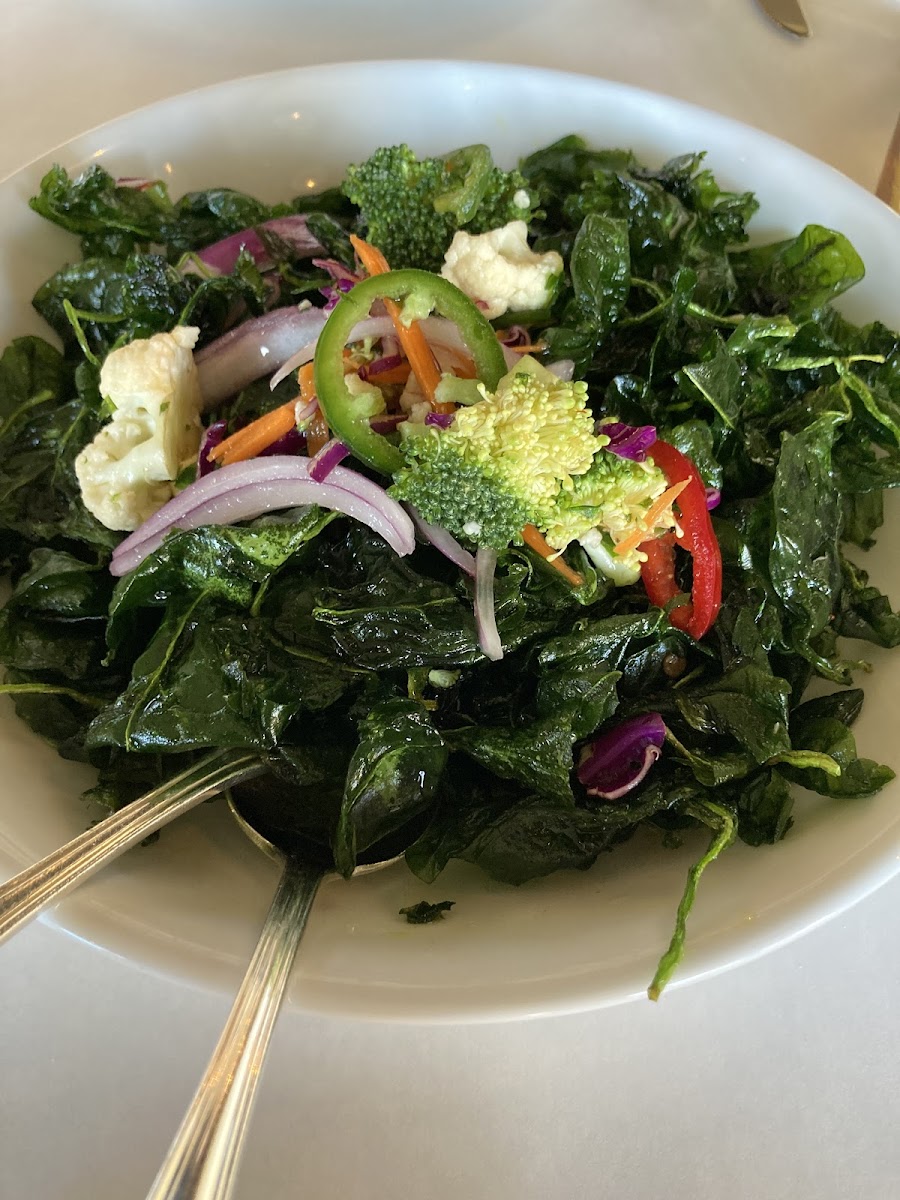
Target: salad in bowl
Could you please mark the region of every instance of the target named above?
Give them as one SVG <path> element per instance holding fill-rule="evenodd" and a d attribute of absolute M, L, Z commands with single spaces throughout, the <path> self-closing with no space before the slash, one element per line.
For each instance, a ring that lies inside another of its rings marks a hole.
<path fill-rule="evenodd" d="M 878 793 L 894 771 L 858 754 L 851 727 L 864 701 L 839 636 L 895 647 L 900 619 L 851 554 L 870 544 L 883 519 L 882 490 L 900 484 L 899 337 L 881 323 L 854 325 L 831 302 L 863 277 L 863 262 L 842 233 L 814 224 L 785 239 L 747 246 L 754 195 L 722 189 L 697 152 L 649 168 L 628 149 L 594 147 L 570 134 L 502 169 L 484 144 L 424 157 L 400 143 L 350 165 L 340 186 L 270 204 L 223 186 L 172 198 L 163 180 L 51 169 L 31 206 L 81 239 L 81 255 L 40 286 L 33 304 L 60 341 L 19 337 L 0 358 L 0 545 L 12 588 L 0 618 L 0 660 L 17 713 L 61 753 L 98 770 L 89 798 L 116 809 L 211 751 L 256 752 L 268 769 L 261 781 L 286 823 L 327 844 L 342 875 L 371 844 L 410 828 L 406 864 L 426 884 L 459 859 L 506 886 L 594 864 L 641 830 L 664 856 L 699 829 L 706 832 L 648 992 L 656 999 L 677 967 L 700 874 L 735 841 L 763 847 L 789 835 L 795 786 L 841 802 Z M 444 903 L 417 909 L 416 920 L 443 915 Z"/>

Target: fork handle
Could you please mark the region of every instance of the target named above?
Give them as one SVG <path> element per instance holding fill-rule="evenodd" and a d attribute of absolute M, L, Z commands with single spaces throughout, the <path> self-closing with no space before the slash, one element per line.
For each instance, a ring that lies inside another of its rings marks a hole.
<path fill-rule="evenodd" d="M 0 887 L 0 944 L 47 906 L 87 879 L 108 862 L 204 800 L 228 787 L 263 771 L 264 765 L 257 755 L 248 751 L 217 751 L 205 757 L 173 779 L 107 817 L 34 865 L 18 874 Z"/>
<path fill-rule="evenodd" d="M 224 1029 L 203 1078 L 146 1200 L 228 1200 L 233 1189 L 245 1136 L 269 1042 L 291 969 L 323 871 L 320 867 L 288 859 L 252 959 Z"/>

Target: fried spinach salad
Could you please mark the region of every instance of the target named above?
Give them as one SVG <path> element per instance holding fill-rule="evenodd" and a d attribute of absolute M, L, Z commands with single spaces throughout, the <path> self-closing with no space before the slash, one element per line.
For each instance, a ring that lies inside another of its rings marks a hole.
<path fill-rule="evenodd" d="M 562 869 L 586 869 L 641 828 L 665 852 L 687 840 L 698 852 L 650 993 L 656 999 L 682 956 L 686 921 L 701 872 L 736 839 L 757 847 L 789 834 L 794 784 L 838 801 L 870 796 L 894 777 L 890 768 L 858 756 L 851 727 L 863 704 L 841 636 L 892 648 L 900 641 L 900 617 L 845 550 L 870 547 L 883 518 L 883 489 L 900 485 L 900 357 L 897 335 L 877 322 L 857 328 L 830 303 L 863 277 L 863 264 L 843 234 L 813 224 L 774 244 L 747 244 L 755 197 L 721 190 L 698 152 L 649 169 L 626 150 L 596 150 L 570 135 L 503 171 L 483 145 L 420 160 L 406 145 L 381 149 L 348 169 L 341 187 L 271 205 L 222 186 L 172 199 L 161 180 L 115 178 L 96 165 L 74 179 L 58 166 L 46 174 L 32 209 L 80 238 L 81 252 L 39 288 L 32 302 L 56 338 L 19 337 L 0 358 L 0 552 L 12 589 L 0 618 L 0 662 L 18 715 L 66 756 L 98 769 L 88 798 L 115 809 L 213 751 L 256 753 L 268 770 L 254 786 L 276 798 L 284 823 L 324 843 L 345 875 L 369 847 L 404 830 L 409 869 L 429 883 L 455 858 L 515 886 Z"/>

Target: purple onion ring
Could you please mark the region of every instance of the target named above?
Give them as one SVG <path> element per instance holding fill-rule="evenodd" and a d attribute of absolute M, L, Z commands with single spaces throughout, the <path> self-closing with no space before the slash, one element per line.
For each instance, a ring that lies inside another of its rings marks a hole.
<path fill-rule="evenodd" d="M 321 448 L 309 462 L 309 474 L 311 479 L 321 484 L 350 452 L 349 447 L 343 442 L 337 439 L 331 439 Z"/>

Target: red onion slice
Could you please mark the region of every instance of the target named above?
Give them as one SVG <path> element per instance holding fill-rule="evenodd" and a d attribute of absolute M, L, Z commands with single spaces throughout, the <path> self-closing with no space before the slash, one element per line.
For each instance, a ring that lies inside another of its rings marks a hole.
<path fill-rule="evenodd" d="M 238 392 L 249 384 L 277 369 L 294 353 L 299 345 L 311 344 L 313 348 L 328 316 L 317 308 L 300 309 L 294 305 L 276 309 L 243 323 L 199 351 L 195 356 L 205 410 Z"/>
<path fill-rule="evenodd" d="M 412 504 L 407 503 L 403 505 L 411 517 L 417 529 L 426 541 L 472 578 L 476 576 L 476 558 L 460 544 L 449 531 L 442 527 L 427 522 Z"/>
<path fill-rule="evenodd" d="M 721 503 L 721 492 L 719 488 L 709 486 L 705 488 L 706 506 L 708 511 L 714 510 Z"/>
<path fill-rule="evenodd" d="M 172 529 L 190 529 L 206 524 L 229 524 L 283 508 L 304 504 L 315 504 L 341 512 L 371 527 L 401 556 L 411 553 L 415 545 L 414 525 L 402 506 L 371 480 L 351 470 L 336 466 L 325 483 L 317 483 L 309 476 L 309 459 L 294 457 L 270 457 L 250 460 L 221 468 L 188 486 L 120 544 L 113 553 L 110 570 L 113 575 L 121 576 L 133 569 L 160 544 Z"/>
<path fill-rule="evenodd" d="M 476 566 L 474 610 L 480 648 L 488 659 L 496 661 L 503 657 L 503 649 L 497 626 L 494 605 L 494 575 L 498 556 L 495 550 L 485 547 L 478 547 L 475 559 Z"/>
<path fill-rule="evenodd" d="M 321 484 L 350 453 L 349 446 L 337 439 L 331 439 L 323 446 L 310 461 L 309 468 L 309 474 L 311 479 Z"/>
<path fill-rule="evenodd" d="M 144 177 L 118 177 L 115 181 L 116 186 L 142 191 L 154 186 L 159 181 Z"/>
<path fill-rule="evenodd" d="M 579 781 L 591 795 L 610 800 L 620 799 L 640 783 L 660 756 L 666 733 L 666 728 L 660 713 L 652 712 L 633 717 L 602 734 L 586 748 L 577 771 Z"/>
<path fill-rule="evenodd" d="M 247 228 L 214 243 L 194 253 L 193 257 L 199 260 L 212 271 L 221 274 L 230 274 L 234 269 L 242 249 L 249 253 L 259 266 L 271 265 L 271 256 L 256 229 L 265 229 L 291 247 L 299 257 L 308 257 L 322 251 L 322 245 L 308 230 L 306 216 L 298 214 L 262 222 L 259 226 Z"/>

